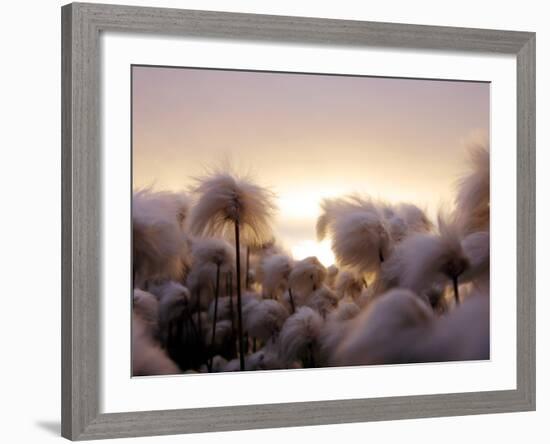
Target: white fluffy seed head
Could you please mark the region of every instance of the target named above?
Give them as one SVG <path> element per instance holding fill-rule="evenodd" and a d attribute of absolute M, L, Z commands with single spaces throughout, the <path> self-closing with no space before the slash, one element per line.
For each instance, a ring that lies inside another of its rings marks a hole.
<path fill-rule="evenodd" d="M 332 311 L 335 309 L 338 304 L 338 299 L 334 292 L 324 285 L 312 292 L 307 299 L 306 305 L 315 310 L 324 318 Z"/>
<path fill-rule="evenodd" d="M 181 372 L 177 365 L 170 359 L 166 353 L 160 346 L 151 336 L 149 328 L 140 316 L 134 314 L 132 318 L 132 376 L 147 376 L 177 374 Z"/>
<path fill-rule="evenodd" d="M 424 210 L 413 204 L 409 203 L 401 203 L 396 206 L 396 212 L 404 222 L 408 233 L 415 232 L 430 232 L 434 227 L 432 223 L 427 216 Z"/>
<path fill-rule="evenodd" d="M 490 358 L 490 307 L 488 294 L 474 293 L 464 300 L 461 305 L 445 315 L 440 317 L 433 323 L 433 327 L 423 341 L 416 344 L 411 357 L 415 362 L 442 362 L 462 360 L 486 360 Z"/>
<path fill-rule="evenodd" d="M 211 325 L 208 325 L 209 328 L 204 330 L 204 342 L 215 350 L 219 349 L 219 348 L 224 346 L 231 337 L 233 332 L 232 328 L 232 324 L 230 320 L 222 320 L 216 322 L 215 340 L 212 344 L 212 329 Z"/>
<path fill-rule="evenodd" d="M 388 231 L 390 235 L 391 241 L 396 243 L 400 242 L 407 236 L 408 232 L 408 227 L 404 219 L 399 216 L 395 214 L 390 217 L 386 219 L 386 226 L 388 227 Z"/>
<path fill-rule="evenodd" d="M 198 199 L 191 212 L 190 223 L 190 229 L 195 235 L 233 237 L 234 223 L 238 222 L 240 229 L 241 241 L 247 244 L 258 245 L 268 241 L 272 238 L 271 219 L 275 210 L 274 197 L 272 192 L 251 182 L 248 178 L 241 178 L 225 172 L 218 172 L 205 177 L 197 179 L 197 184 L 193 190 Z"/>
<path fill-rule="evenodd" d="M 361 273 L 378 272 L 381 262 L 387 260 L 389 256 L 391 247 L 390 236 L 383 222 L 377 213 L 373 212 L 366 211 L 362 212 L 347 213 L 338 218 L 334 224 L 333 231 L 332 248 L 338 262 L 341 266 L 345 266 L 356 269 Z"/>
<path fill-rule="evenodd" d="M 245 364 L 246 370 L 272 370 L 281 369 L 285 368 L 278 355 L 277 350 L 270 345 L 268 345 L 254 353 L 246 357 Z"/>
<path fill-rule="evenodd" d="M 268 370 L 274 370 L 288 368 L 281 360 L 277 352 L 277 349 L 273 347 L 271 343 L 256 352 L 245 357 L 245 371 Z M 239 359 L 233 359 L 227 363 L 223 371 L 240 371 L 240 366 Z"/>
<path fill-rule="evenodd" d="M 318 347 L 318 341 L 323 323 L 322 317 L 314 310 L 309 307 L 299 307 L 296 313 L 290 316 L 284 324 L 279 336 L 279 353 L 285 364 L 290 364 L 297 361 L 308 359 L 308 354 L 310 350 Z"/>
<path fill-rule="evenodd" d="M 362 280 L 362 278 L 358 276 L 354 273 L 348 270 L 342 270 L 338 275 L 336 280 L 335 289 L 336 294 L 339 299 L 346 297 L 356 300 L 359 296 L 364 287 Z"/>
<path fill-rule="evenodd" d="M 222 272 L 225 272 L 233 270 L 233 265 L 235 262 L 234 248 L 225 240 L 218 238 L 198 238 L 193 240 L 191 252 L 193 261 L 193 264 L 203 265 L 209 263 L 215 264 L 220 266 Z"/>
<path fill-rule="evenodd" d="M 288 311 L 282 304 L 277 301 L 269 299 L 266 299 L 247 304 L 243 309 L 243 320 L 244 328 L 251 336 L 265 341 L 278 334 L 289 315 Z"/>
<path fill-rule="evenodd" d="M 260 279 L 262 286 L 264 297 L 269 297 L 275 299 L 288 287 L 288 281 L 290 273 L 292 269 L 292 260 L 289 256 L 282 254 L 276 254 L 264 258 L 261 262 L 260 267 L 261 268 Z"/>
<path fill-rule="evenodd" d="M 151 293 L 138 289 L 134 289 L 133 294 L 133 309 L 134 313 L 141 317 L 145 322 L 152 325 L 156 325 L 158 322 L 158 300 L 156 296 Z"/>
<path fill-rule="evenodd" d="M 346 214 L 365 211 L 378 213 L 378 209 L 375 203 L 368 197 L 364 198 L 357 195 L 350 195 L 340 198 L 329 198 L 321 200 L 321 216 L 317 219 L 316 230 L 318 239 L 321 240 L 328 236 L 331 232 L 333 230 L 334 224 L 339 218 Z"/>
<path fill-rule="evenodd" d="M 327 322 L 338 321 L 346 321 L 352 319 L 359 314 L 360 310 L 359 306 L 354 302 L 350 300 L 340 300 L 336 308 L 328 314 L 327 318 Z"/>
<path fill-rule="evenodd" d="M 165 191 L 154 191 L 149 188 L 138 190 L 133 193 L 132 211 L 133 217 L 137 218 L 140 222 L 147 224 L 153 224 L 159 221 L 163 221 L 172 223 L 176 223 L 179 227 L 183 228 L 188 216 L 190 205 L 190 199 L 185 193 L 177 193 Z"/>
<path fill-rule="evenodd" d="M 325 280 L 326 286 L 327 284 L 330 288 L 335 289 L 335 287 L 337 279 L 339 273 L 339 269 L 336 265 L 332 265 L 327 268 L 327 274 Z"/>
<path fill-rule="evenodd" d="M 490 159 L 488 145 L 485 141 L 472 146 L 469 151 L 470 161 L 470 171 L 463 176 L 459 181 L 457 185 L 457 194 L 455 199 L 456 211 L 456 217 L 463 233 L 467 234 L 479 231 L 488 231 L 490 223 Z"/>
<path fill-rule="evenodd" d="M 461 243 L 463 250 L 469 262 L 469 267 L 460 278 L 461 282 L 472 282 L 477 286 L 481 285 L 485 287 L 489 285 L 490 255 L 490 236 L 489 232 L 475 232 L 465 236 Z"/>
<path fill-rule="evenodd" d="M 461 242 L 455 225 L 446 221 L 440 216 L 439 223 L 439 234 L 414 234 L 408 237 L 396 247 L 390 259 L 382 266 L 382 275 L 384 280 L 389 287 L 401 287 L 410 289 L 419 295 L 423 294 L 435 283 L 439 282 L 443 279 L 451 279 L 459 276 L 467 270 L 469 263 L 462 248 Z"/>
<path fill-rule="evenodd" d="M 326 269 L 319 261 L 316 257 L 309 257 L 302 260 L 295 262 L 294 266 L 289 276 L 289 284 L 295 297 L 299 299 L 302 298 L 306 298 L 313 291 L 321 286 L 326 276 Z"/>
<path fill-rule="evenodd" d="M 163 281 L 165 282 L 156 283 L 152 284 L 149 288 L 149 292 L 156 296 L 160 303 L 181 298 L 186 299 L 188 302 L 190 296 L 189 291 L 186 287 L 178 282 L 172 281 Z"/>
<path fill-rule="evenodd" d="M 154 280 L 170 279 L 179 280 L 183 276 L 188 260 L 188 252 L 185 233 L 183 227 L 188 209 L 187 199 L 182 195 L 165 192 L 155 192 L 148 189 L 134 192 L 132 203 L 132 229 L 133 263 L 135 278 L 134 287 L 143 288 L 147 282 Z"/>
<path fill-rule="evenodd" d="M 385 364 L 410 362 L 411 351 L 416 342 L 425 340 L 434 319 L 432 310 L 412 292 L 404 289 L 395 289 L 377 298 L 372 304 L 353 320 L 348 333 L 339 346 L 334 358 L 339 365 L 346 365 Z"/>
<path fill-rule="evenodd" d="M 217 314 L 217 320 L 227 320 L 231 319 L 231 299 L 227 296 L 219 297 L 218 301 Z M 211 300 L 208 310 L 208 318 L 211 322 L 214 318 L 215 300 Z M 235 316 L 237 308 L 236 298 L 234 298 L 232 302 L 233 306 L 233 315 Z"/>
<path fill-rule="evenodd" d="M 321 364 L 325 366 L 335 365 L 333 357 L 338 347 L 342 340 L 346 335 L 353 319 L 359 314 L 361 310 L 357 304 L 349 299 L 346 298 L 339 301 L 336 309 L 331 311 L 327 316 L 320 335 L 320 350 Z"/>
<path fill-rule="evenodd" d="M 152 291 L 159 299 L 159 305 L 158 309 L 159 313 L 159 329 L 162 340 L 168 332 L 168 326 L 181 317 L 183 312 L 189 309 L 190 299 L 190 295 L 188 289 L 180 284 L 172 281 L 152 289 Z"/>
<path fill-rule="evenodd" d="M 216 285 L 219 285 L 219 295 L 224 293 L 227 274 L 234 272 L 234 253 L 232 247 L 225 241 L 221 239 L 211 238 L 202 238 L 193 240 L 192 253 L 193 261 L 187 278 L 186 283 L 192 295 L 193 307 L 197 304 L 200 298 L 200 305 L 203 309 L 207 309 L 215 295 Z M 220 272 L 219 277 L 219 281 L 217 281 L 218 265 Z"/>

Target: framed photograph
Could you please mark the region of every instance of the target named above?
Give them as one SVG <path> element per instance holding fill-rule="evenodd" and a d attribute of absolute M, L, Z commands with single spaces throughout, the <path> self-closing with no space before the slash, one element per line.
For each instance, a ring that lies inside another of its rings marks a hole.
<path fill-rule="evenodd" d="M 535 410 L 535 33 L 76 3 L 62 7 L 62 254 L 62 435 L 70 439 L 93 439 Z"/>

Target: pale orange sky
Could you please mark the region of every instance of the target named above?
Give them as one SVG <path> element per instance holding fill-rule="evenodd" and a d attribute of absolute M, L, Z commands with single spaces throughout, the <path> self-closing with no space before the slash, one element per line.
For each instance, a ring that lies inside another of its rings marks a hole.
<path fill-rule="evenodd" d="M 489 133 L 490 87 L 488 83 L 258 72 L 146 67 L 133 67 L 133 188 L 152 186 L 158 190 L 180 190 L 189 187 L 193 177 L 202 175 L 206 168 L 219 166 L 229 160 L 238 171 L 251 172 L 259 184 L 270 187 L 278 196 L 279 212 L 274 226 L 278 237 L 297 257 L 317 253 L 330 263 L 328 245 L 318 246 L 315 241 L 315 222 L 319 212 L 318 203 L 321 198 L 357 191 L 393 201 L 409 201 L 426 208 L 432 215 L 440 204 L 452 200 L 454 183 L 465 167 L 464 145 L 473 137 Z"/>

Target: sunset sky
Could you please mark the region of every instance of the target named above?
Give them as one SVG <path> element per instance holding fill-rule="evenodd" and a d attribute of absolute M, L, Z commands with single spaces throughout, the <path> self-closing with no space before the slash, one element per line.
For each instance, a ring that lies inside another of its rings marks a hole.
<path fill-rule="evenodd" d="M 489 134 L 490 87 L 488 83 L 274 73 L 177 68 L 133 67 L 133 189 L 151 186 L 156 190 L 181 190 L 191 186 L 194 177 L 202 175 L 206 169 L 230 163 L 237 171 L 252 174 L 258 184 L 271 188 L 278 196 L 279 213 L 275 225 L 276 235 L 297 259 L 315 254 L 328 266 L 332 260 L 329 245 L 316 243 L 315 226 L 320 198 L 356 192 L 395 202 L 408 201 L 425 208 L 432 216 L 440 204 L 451 201 L 456 180 L 465 167 L 465 145 L 471 140 Z"/>

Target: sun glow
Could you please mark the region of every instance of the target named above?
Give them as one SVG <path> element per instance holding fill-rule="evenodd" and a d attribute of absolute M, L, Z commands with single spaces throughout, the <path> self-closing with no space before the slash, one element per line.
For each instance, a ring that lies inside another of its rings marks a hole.
<path fill-rule="evenodd" d="M 304 240 L 292 247 L 292 255 L 295 260 L 300 260 L 312 256 L 316 256 L 323 265 L 327 267 L 335 263 L 335 258 L 330 246 L 330 242 L 327 240 L 321 242 L 317 242 L 313 240 Z"/>

